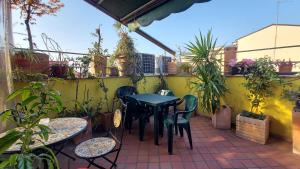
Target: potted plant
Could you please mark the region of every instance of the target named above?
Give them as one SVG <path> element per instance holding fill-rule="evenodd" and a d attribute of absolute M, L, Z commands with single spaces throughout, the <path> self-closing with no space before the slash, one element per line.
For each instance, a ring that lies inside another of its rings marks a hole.
<path fill-rule="evenodd" d="M 224 96 L 227 89 L 225 85 L 225 78 L 221 70 L 221 60 L 216 57 L 223 48 L 216 49 L 216 41 L 213 37 L 210 30 L 205 37 L 200 32 L 200 36 L 196 38 L 196 42 L 187 44 L 187 48 L 193 55 L 192 61 L 195 65 L 195 73 L 197 81 L 193 82 L 197 91 L 198 91 L 201 96 L 200 103 L 201 106 L 205 112 L 212 114 L 213 124 L 216 128 L 224 125 L 217 125 L 221 122 L 227 124 L 225 129 L 227 129 L 231 124 L 231 111 L 222 111 L 221 103 L 221 98 Z"/>
<path fill-rule="evenodd" d="M 293 64 L 290 59 L 287 63 L 285 60 L 280 61 L 282 60 L 278 60 L 275 62 L 278 67 L 279 74 L 284 75 L 290 75 L 292 71 L 293 65 Z"/>
<path fill-rule="evenodd" d="M 1 119 L 5 122 L 14 123 L 19 129 L 9 129 L 4 136 L 0 138 L 0 154 L 2 158 L 0 164 L 1 168 L 43 168 L 42 164 L 46 163 L 49 168 L 59 168 L 58 162 L 52 150 L 44 146 L 38 149 L 45 153 L 38 154 L 36 150 L 32 150 L 30 147 L 37 135 L 40 137 L 39 141 L 44 142 L 48 140 L 48 136 L 51 131 L 49 127 L 39 123 L 41 119 L 47 117 L 48 113 L 53 112 L 60 112 L 62 109 L 62 103 L 58 92 L 49 88 L 45 83 L 37 82 L 32 82 L 27 86 L 17 90 L 10 94 L 7 99 L 9 101 L 14 101 L 17 103 L 14 108 L 8 109 L 1 113 Z M 5 151 L 11 147 L 17 140 L 20 145 L 22 151 L 4 156 Z"/>
<path fill-rule="evenodd" d="M 104 77 L 100 78 L 98 82 L 99 86 L 99 87 L 102 91 L 104 93 L 104 97 L 100 99 L 104 100 L 103 102 L 106 108 L 106 111 L 104 112 L 100 112 L 101 124 L 104 130 L 104 131 L 108 131 L 111 128 L 112 124 L 113 115 L 113 111 L 115 100 L 113 100 L 112 107 L 109 106 L 108 93 L 108 87 L 107 89 L 106 85 L 104 81 Z M 101 110 L 100 108 L 99 112 Z"/>
<path fill-rule="evenodd" d="M 92 119 L 93 121 L 96 114 L 91 104 L 92 103 L 92 99 L 89 96 L 89 89 L 86 88 L 86 86 L 85 84 L 84 91 L 84 96 L 82 102 L 76 101 L 75 102 L 75 112 L 74 110 L 75 115 L 84 119 L 88 121 L 86 132 L 83 133 L 77 136 L 73 139 L 76 144 L 89 139 L 92 138 L 92 130 L 93 126 Z"/>
<path fill-rule="evenodd" d="M 232 59 L 229 61 L 229 65 L 231 68 L 231 75 L 242 74 L 242 75 L 247 74 L 248 74 L 254 62 L 252 59 L 244 59 L 239 62 L 236 61 L 236 59 Z"/>
<path fill-rule="evenodd" d="M 50 70 L 50 76 L 52 77 L 63 78 L 67 78 L 69 69 L 68 65 L 64 64 L 53 64 L 55 65 L 51 65 Z"/>
<path fill-rule="evenodd" d="M 129 36 L 127 31 L 125 29 L 121 24 L 122 23 L 117 23 L 113 26 L 115 26 L 119 32 L 118 33 L 118 34 L 120 38 L 117 45 L 116 49 L 112 57 L 113 57 L 119 70 L 119 75 L 122 76 L 128 76 L 132 74 L 133 69 L 132 67 L 134 59 L 136 56 L 136 51 L 134 45 L 133 39 Z"/>
<path fill-rule="evenodd" d="M 293 153 L 298 154 L 300 155 L 300 88 L 297 89 L 299 90 L 284 90 L 284 98 L 295 101 L 295 106 L 292 111 L 292 133 Z"/>
<path fill-rule="evenodd" d="M 102 49 L 102 46 L 103 38 L 102 38 L 100 26 L 94 31 L 96 32 L 91 34 L 98 39 L 96 40 L 98 41 L 93 42 L 93 47 L 88 49 L 88 55 L 90 56 L 91 60 L 91 73 L 95 76 L 97 77 L 102 76 L 106 76 L 107 58 L 107 49 Z"/>
<path fill-rule="evenodd" d="M 167 68 L 169 76 L 170 75 L 176 75 L 177 73 L 177 63 L 175 59 L 171 60 L 173 61 L 167 63 Z"/>
<path fill-rule="evenodd" d="M 181 63 L 179 67 L 181 71 L 180 70 L 181 74 L 186 75 L 191 75 L 192 71 L 192 65 L 189 63 Z"/>
<path fill-rule="evenodd" d="M 236 121 L 236 134 L 241 137 L 262 144 L 266 144 L 269 136 L 269 129 L 270 117 L 263 114 L 263 105 L 267 97 L 271 96 L 274 87 L 276 83 L 280 83 L 281 81 L 276 72 L 275 66 L 272 62 L 269 57 L 263 57 L 265 58 L 260 58 L 255 61 L 249 73 L 244 76 L 246 80 L 244 84 L 245 88 L 249 91 L 248 97 L 250 102 L 251 107 L 251 111 L 244 111 L 237 116 Z"/>

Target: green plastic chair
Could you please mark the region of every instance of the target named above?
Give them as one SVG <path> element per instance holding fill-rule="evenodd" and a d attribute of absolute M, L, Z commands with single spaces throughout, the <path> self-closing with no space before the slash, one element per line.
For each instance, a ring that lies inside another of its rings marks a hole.
<path fill-rule="evenodd" d="M 198 100 L 195 96 L 191 95 L 185 95 L 182 100 L 178 103 L 178 105 L 184 102 L 185 104 L 184 108 L 185 107 L 183 111 L 177 111 L 172 115 L 168 115 L 168 113 L 164 113 L 164 125 L 166 126 L 168 134 L 168 150 L 169 154 L 173 154 L 173 129 L 175 125 L 175 132 L 177 135 L 177 127 L 179 130 L 180 136 L 183 137 L 183 130 L 184 128 L 186 132 L 189 140 L 190 148 L 193 149 L 191 132 L 190 125 L 190 117 L 191 119 L 193 113 L 196 109 L 198 105 Z"/>

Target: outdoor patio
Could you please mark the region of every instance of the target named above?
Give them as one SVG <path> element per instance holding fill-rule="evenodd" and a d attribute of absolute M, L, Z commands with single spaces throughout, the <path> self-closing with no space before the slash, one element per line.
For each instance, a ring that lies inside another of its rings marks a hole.
<path fill-rule="evenodd" d="M 166 136 L 160 139 L 160 145 L 156 147 L 153 143 L 153 138 L 152 123 L 146 127 L 147 131 L 145 135 L 145 141 L 139 141 L 137 131 L 137 123 L 134 123 L 133 131 L 131 135 L 126 132 L 123 149 L 122 148 L 118 162 L 118 168 L 123 169 L 148 169 L 181 169 L 179 168 L 191 169 L 195 168 L 200 169 L 234 168 L 240 169 L 244 168 L 285 169 L 298 169 L 300 168 L 299 164 L 300 156 L 292 154 L 292 149 L 291 144 L 279 139 L 271 138 L 268 145 L 260 145 L 237 137 L 234 133 L 234 131 L 227 130 L 219 130 L 212 128 L 210 119 L 204 117 L 198 116 L 192 118 L 191 125 L 194 148 L 193 151 L 189 149 L 188 141 L 186 135 L 182 139 L 178 136 L 174 137 L 174 155 L 168 155 L 167 146 L 167 141 Z M 88 164 L 86 161 L 78 159 L 75 162 L 60 155 L 58 157 L 62 169 L 74 169 L 85 168 Z M 96 163 L 108 167 L 107 163 L 99 159 Z M 68 150 L 73 155 L 73 147 L 70 143 Z"/>

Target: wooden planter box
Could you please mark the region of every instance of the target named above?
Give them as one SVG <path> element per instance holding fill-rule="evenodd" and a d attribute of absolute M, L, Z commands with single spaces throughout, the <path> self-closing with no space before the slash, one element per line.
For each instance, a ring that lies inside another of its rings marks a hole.
<path fill-rule="evenodd" d="M 300 155 L 300 111 L 298 110 L 294 110 L 292 114 L 293 128 L 292 126 L 293 134 L 293 153 L 298 154 Z"/>
<path fill-rule="evenodd" d="M 267 141 L 269 137 L 269 133 L 270 117 L 268 116 L 263 120 L 256 119 L 242 116 L 239 114 L 236 119 L 236 135 L 239 137 L 261 144 L 266 144 Z"/>
<path fill-rule="evenodd" d="M 228 106 L 223 105 L 220 110 L 219 110 L 212 115 L 212 124 L 214 128 L 221 129 L 231 129 L 231 108 Z"/>

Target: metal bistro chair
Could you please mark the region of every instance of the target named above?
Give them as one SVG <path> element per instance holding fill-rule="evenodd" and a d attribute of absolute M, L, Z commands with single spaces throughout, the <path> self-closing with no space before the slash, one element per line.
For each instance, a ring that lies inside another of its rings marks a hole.
<path fill-rule="evenodd" d="M 166 126 L 168 134 L 168 150 L 169 154 L 173 154 L 173 129 L 175 125 L 175 132 L 177 135 L 177 128 L 179 128 L 179 132 L 181 137 L 183 137 L 183 130 L 184 128 L 188 136 L 190 147 L 192 149 L 193 149 L 191 132 L 190 125 L 190 118 L 192 117 L 192 113 L 196 110 L 198 104 L 198 100 L 195 96 L 191 95 L 185 95 L 181 101 L 177 104 L 185 103 L 184 110 L 182 111 L 176 111 L 174 115 L 168 115 L 168 113 L 164 112 L 164 125 Z"/>
<path fill-rule="evenodd" d="M 127 107 L 127 115 L 125 121 L 125 128 L 129 130 L 129 133 L 131 133 L 132 125 L 133 121 L 137 119 L 138 119 L 138 112 L 136 112 L 136 109 L 132 103 L 128 102 Z M 121 86 L 123 87 L 119 87 L 116 92 L 116 96 L 117 98 L 122 100 L 123 102 L 127 102 L 126 98 L 127 96 L 137 94 L 137 89 L 135 87 L 131 86 Z"/>
<path fill-rule="evenodd" d="M 126 118 L 127 108 L 127 104 L 126 104 L 121 100 L 122 105 L 122 109 L 121 110 L 117 109 L 114 113 L 113 122 L 113 126 L 108 133 L 108 137 L 101 137 L 93 138 L 83 142 L 76 146 L 75 151 L 74 150 L 75 154 L 78 158 L 84 159 L 90 164 L 86 167 L 88 168 L 92 166 L 92 165 L 96 167 L 101 169 L 105 169 L 105 168 L 95 163 L 95 160 L 99 158 L 103 158 L 111 164 L 110 168 L 117 167 L 116 163 L 119 155 L 119 153 L 122 147 L 123 136 L 124 130 L 124 118 Z M 116 154 L 114 158 L 115 159 L 110 159 L 106 156 L 113 153 L 114 153 Z"/>

